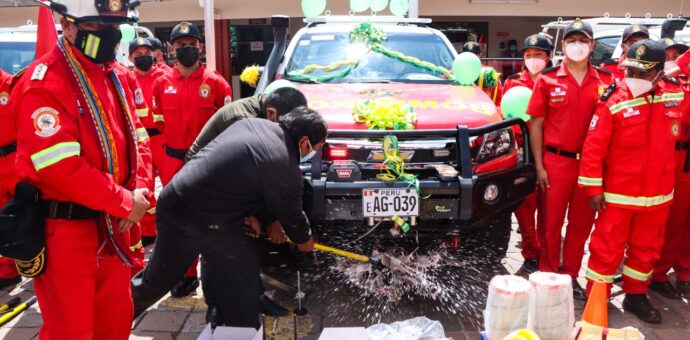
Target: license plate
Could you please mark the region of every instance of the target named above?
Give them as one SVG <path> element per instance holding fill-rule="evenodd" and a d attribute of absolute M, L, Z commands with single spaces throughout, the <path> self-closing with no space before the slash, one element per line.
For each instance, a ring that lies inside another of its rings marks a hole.
<path fill-rule="evenodd" d="M 419 197 L 415 189 L 362 189 L 362 199 L 363 217 L 381 217 L 404 216 L 419 216 Z"/>

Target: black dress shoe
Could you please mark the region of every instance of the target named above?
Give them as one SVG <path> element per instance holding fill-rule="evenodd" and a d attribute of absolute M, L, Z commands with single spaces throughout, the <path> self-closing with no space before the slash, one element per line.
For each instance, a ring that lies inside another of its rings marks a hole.
<path fill-rule="evenodd" d="M 682 298 L 681 294 L 676 289 L 669 281 L 663 282 L 654 282 L 654 281 L 649 284 L 649 288 L 667 298 L 675 300 L 681 300 Z"/>
<path fill-rule="evenodd" d="M 686 298 L 690 298 L 690 281 L 682 281 L 678 280 L 676 283 L 676 290 L 681 296 Z"/>
<path fill-rule="evenodd" d="M 283 317 L 288 315 L 289 313 L 287 309 L 279 305 L 273 301 L 266 295 L 262 295 L 259 299 L 259 312 L 267 316 L 276 317 Z"/>
<path fill-rule="evenodd" d="M 660 311 L 653 307 L 650 303 L 646 295 L 647 294 L 626 294 L 625 298 L 623 302 L 623 306 L 624 310 L 630 312 L 634 314 L 641 320 L 650 323 L 661 323 L 661 315 Z"/>
<path fill-rule="evenodd" d="M 145 247 L 149 245 L 154 244 L 156 239 L 156 236 L 142 236 L 141 239 L 142 245 Z"/>
<path fill-rule="evenodd" d="M 220 315 L 220 313 L 217 307 L 218 306 L 211 304 L 213 305 L 208 305 L 208 307 L 205 318 L 206 322 L 210 324 L 212 329 L 215 329 L 217 326 L 222 325 L 222 319 Z"/>
<path fill-rule="evenodd" d="M 573 298 L 577 300 L 586 301 L 587 299 L 586 291 L 581 287 L 577 281 L 578 280 L 573 280 L 572 283 L 573 294 Z"/>
<path fill-rule="evenodd" d="M 196 290 L 199 286 L 199 282 L 198 278 L 194 277 L 186 277 L 179 281 L 178 281 L 170 292 L 172 296 L 177 298 L 184 297 L 189 295 Z"/>
<path fill-rule="evenodd" d="M 522 266 L 525 270 L 526 272 L 531 273 L 538 271 L 538 260 L 534 258 L 530 259 L 525 259 Z"/>
<path fill-rule="evenodd" d="M 13 286 L 21 282 L 21 276 L 15 276 L 17 277 L 9 278 L 0 278 L 0 290 L 5 288 Z"/>

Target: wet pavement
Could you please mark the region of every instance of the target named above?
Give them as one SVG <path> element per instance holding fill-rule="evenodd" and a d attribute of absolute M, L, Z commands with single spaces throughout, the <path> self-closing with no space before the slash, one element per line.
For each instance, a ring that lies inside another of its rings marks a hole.
<path fill-rule="evenodd" d="M 506 255 L 493 264 L 484 250 L 461 248 L 454 251 L 451 245 L 424 242 L 415 254 L 422 255 L 429 252 L 442 255 L 441 264 L 433 269 L 429 280 L 415 286 L 400 282 L 397 276 L 385 277 L 385 273 L 375 273 L 362 282 L 375 282 L 366 286 L 351 284 L 351 272 L 342 269 L 359 269 L 351 263 L 338 260 L 327 254 L 292 255 L 287 258 L 279 254 L 267 255 L 264 273 L 264 283 L 268 294 L 281 304 L 292 309 L 297 307 L 297 270 L 301 275 L 302 290 L 305 296 L 303 303 L 308 312 L 304 317 L 264 318 L 266 339 L 293 339 L 295 324 L 299 339 L 317 339 L 324 327 L 366 327 L 379 322 L 390 323 L 422 315 L 442 323 L 447 336 L 456 339 L 479 339 L 479 332 L 482 328 L 482 315 L 489 280 L 495 275 L 508 273 L 528 276 L 521 268 L 522 260 L 519 247 L 520 235 L 513 231 Z M 131 339 L 196 339 L 205 326 L 204 318 L 206 308 L 199 288 L 196 295 L 180 299 L 168 296 L 134 322 Z M 640 329 L 647 339 L 690 339 L 690 307 L 687 301 L 672 301 L 652 292 L 650 296 L 653 305 L 662 310 L 663 322 L 658 325 L 647 324 L 622 310 L 622 295 L 619 287 L 615 286 L 609 308 L 609 323 L 611 327 L 620 328 L 630 326 Z M 0 339 L 36 339 L 41 322 L 39 306 L 34 306 L 0 328 Z M 4 303 L 13 297 L 20 296 L 24 301 L 34 294 L 31 280 L 25 280 L 15 288 L 0 291 L 0 303 Z M 584 306 L 582 302 L 575 301 L 576 320 L 580 317 Z M 402 288 L 403 294 L 390 294 L 391 287 Z M 398 250 L 406 253 L 415 249 L 414 245 Z M 358 249 L 365 253 L 369 249 Z"/>

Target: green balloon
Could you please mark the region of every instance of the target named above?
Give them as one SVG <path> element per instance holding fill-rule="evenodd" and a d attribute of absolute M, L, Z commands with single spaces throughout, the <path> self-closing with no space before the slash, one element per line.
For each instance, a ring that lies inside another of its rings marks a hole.
<path fill-rule="evenodd" d="M 122 24 L 121 26 L 120 24 L 121 38 L 121 42 L 126 43 L 128 43 L 136 37 L 136 33 L 133 26 L 132 26 L 128 24 Z"/>
<path fill-rule="evenodd" d="M 379 12 L 385 10 L 388 5 L 388 0 L 369 0 L 369 5 L 372 11 L 375 12 Z"/>
<path fill-rule="evenodd" d="M 527 121 L 531 118 L 526 112 L 528 104 L 532 94 L 532 90 L 523 86 L 518 86 L 509 89 L 503 96 L 501 102 L 501 110 L 506 119 L 517 118 Z"/>
<path fill-rule="evenodd" d="M 482 67 L 480 59 L 474 54 L 469 52 L 463 52 L 457 56 L 453 64 L 453 71 L 455 79 L 460 85 L 467 86 L 472 85 L 478 78 L 481 72 L 481 67 Z"/>
<path fill-rule="evenodd" d="M 265 88 L 263 94 L 267 95 L 273 92 L 278 89 L 283 88 L 298 88 L 293 83 L 289 81 L 284 79 L 280 79 L 275 81 L 271 83 Z"/>
<path fill-rule="evenodd" d="M 392 14 L 398 17 L 403 17 L 408 14 L 409 8 L 409 0 L 391 0 L 390 3 L 390 10 Z"/>
<path fill-rule="evenodd" d="M 302 0 L 301 5 L 303 13 L 306 18 L 313 18 L 320 15 L 325 10 L 326 6 L 326 0 Z"/>
<path fill-rule="evenodd" d="M 362 12 L 368 9 L 369 7 L 369 0 L 350 0 L 350 10 L 354 12 Z"/>

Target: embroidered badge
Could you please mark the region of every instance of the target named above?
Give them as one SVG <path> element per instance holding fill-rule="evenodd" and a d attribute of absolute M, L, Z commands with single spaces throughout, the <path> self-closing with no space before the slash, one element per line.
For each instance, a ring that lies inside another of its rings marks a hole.
<path fill-rule="evenodd" d="M 210 94 L 211 89 L 209 85 L 204 83 L 204 84 L 201 85 L 199 89 L 199 95 L 203 98 L 208 98 Z"/>
<path fill-rule="evenodd" d="M 665 102 L 664 105 L 665 108 L 671 108 L 676 107 L 680 105 L 680 102 L 674 101 L 670 101 L 672 102 Z"/>
<path fill-rule="evenodd" d="M 626 118 L 632 117 L 635 116 L 640 115 L 640 114 L 639 110 L 634 110 L 633 108 L 629 108 L 624 111 L 623 113 L 623 117 Z"/>
<path fill-rule="evenodd" d="M 635 54 L 637 59 L 640 59 L 645 54 L 646 50 L 646 46 L 644 45 L 640 45 L 636 50 Z"/>
<path fill-rule="evenodd" d="M 135 104 L 138 105 L 142 105 L 144 102 L 144 98 L 142 90 L 140 88 L 136 88 L 134 92 L 134 96 Z"/>
<path fill-rule="evenodd" d="M 169 85 L 164 91 L 165 94 L 176 94 L 176 89 L 173 85 Z"/>
<path fill-rule="evenodd" d="M 184 22 L 180 24 L 180 32 L 183 33 L 189 33 L 190 27 L 189 28 L 189 23 L 185 22 Z"/>
<path fill-rule="evenodd" d="M 36 135 L 43 137 L 48 137 L 52 136 L 57 133 L 60 129 L 58 112 L 54 109 L 49 107 L 42 107 L 33 112 L 31 118 L 33 119 L 35 130 Z"/>
<path fill-rule="evenodd" d="M 606 90 L 607 87 L 605 86 L 599 86 L 598 89 L 598 94 L 599 96 L 603 95 L 603 94 Z"/>
<path fill-rule="evenodd" d="M 596 126 L 598 122 L 599 117 L 595 115 L 596 116 L 593 116 L 589 126 L 589 131 L 591 131 L 595 130 Z"/>
<path fill-rule="evenodd" d="M 30 80 L 43 80 L 43 79 L 48 68 L 46 64 L 40 64 L 35 67 L 31 77 Z"/>
<path fill-rule="evenodd" d="M 8 104 L 9 100 L 9 94 L 6 92 L 0 92 L 0 105 L 4 106 Z"/>
<path fill-rule="evenodd" d="M 551 92 L 551 96 L 554 97 L 563 97 L 567 95 L 567 92 L 562 89 L 563 88 L 557 87 Z"/>
<path fill-rule="evenodd" d="M 121 10 L 122 9 L 122 5 L 121 0 L 109 0 L 108 5 L 109 8 L 111 12 L 117 12 Z"/>
<path fill-rule="evenodd" d="M 535 45 L 538 43 L 538 36 L 536 34 L 531 36 L 529 41 L 530 45 L 534 46 Z"/>

